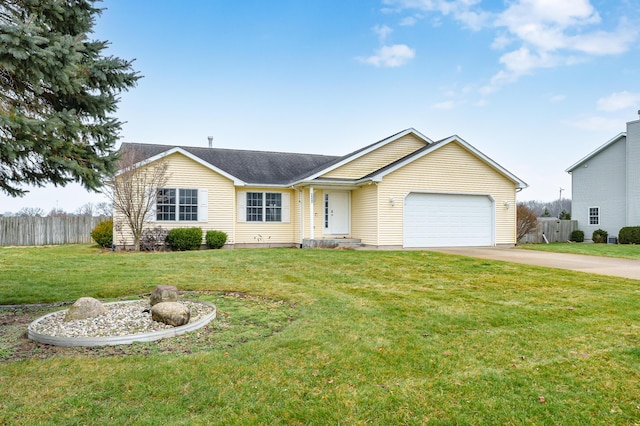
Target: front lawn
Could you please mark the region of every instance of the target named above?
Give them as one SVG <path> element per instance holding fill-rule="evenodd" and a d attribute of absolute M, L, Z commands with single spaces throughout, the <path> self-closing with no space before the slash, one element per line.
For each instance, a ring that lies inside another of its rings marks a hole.
<path fill-rule="evenodd" d="M 158 283 L 214 295 L 242 294 L 249 302 L 233 299 L 233 307 L 220 299 L 223 320 L 238 316 L 238 322 L 226 321 L 233 331 L 243 332 L 243 322 L 265 324 L 269 332 L 234 340 L 229 344 L 198 344 L 190 351 L 154 350 L 168 341 L 103 353 L 65 352 L 39 359 L 37 350 L 29 360 L 0 362 L 0 424 L 559 424 L 634 424 L 640 416 L 640 318 L 637 281 L 421 251 L 361 251 L 284 249 L 224 250 L 166 253 L 112 253 L 84 245 L 40 248 L 0 248 L 0 304 L 72 301 L 81 296 L 116 299 L 147 293 Z M 211 324 L 213 337 L 229 338 Z"/>
<path fill-rule="evenodd" d="M 518 246 L 520 248 L 534 250 L 576 254 L 633 259 L 640 259 L 640 245 L 620 244 L 604 244 L 582 243 L 552 243 L 550 244 L 525 244 Z"/>

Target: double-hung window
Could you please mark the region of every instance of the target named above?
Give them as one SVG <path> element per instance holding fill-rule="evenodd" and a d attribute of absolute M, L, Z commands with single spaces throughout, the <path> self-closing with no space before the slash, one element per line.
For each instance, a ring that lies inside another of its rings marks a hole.
<path fill-rule="evenodd" d="M 179 221 L 198 221 L 198 189 L 179 189 Z"/>
<path fill-rule="evenodd" d="M 281 193 L 257 192 L 246 192 L 246 222 L 282 222 L 282 210 L 283 206 Z"/>
<path fill-rule="evenodd" d="M 156 220 L 161 221 L 176 221 L 176 189 L 171 189 L 163 188 L 158 190 L 157 194 L 156 215 Z"/>
<path fill-rule="evenodd" d="M 263 204 L 264 193 L 258 192 L 246 192 L 246 218 L 248 222 L 263 222 L 263 212 L 264 202 Z"/>
<path fill-rule="evenodd" d="M 266 202 L 265 203 L 265 222 L 282 222 L 282 193 L 265 193 Z"/>
<path fill-rule="evenodd" d="M 599 225 L 600 223 L 600 214 L 599 207 L 589 207 L 589 216 L 588 220 L 590 225 Z"/>
<path fill-rule="evenodd" d="M 156 207 L 156 221 L 198 221 L 198 189 L 190 189 L 162 188 L 157 190 Z"/>

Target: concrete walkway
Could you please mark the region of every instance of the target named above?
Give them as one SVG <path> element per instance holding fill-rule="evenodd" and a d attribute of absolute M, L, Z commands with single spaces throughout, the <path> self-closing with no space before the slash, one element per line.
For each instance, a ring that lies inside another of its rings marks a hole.
<path fill-rule="evenodd" d="M 520 249 L 513 247 L 480 247 L 476 248 L 462 247 L 455 247 L 451 248 L 430 248 L 431 251 L 481 258 L 519 263 L 578 271 L 595 274 L 607 275 L 640 280 L 640 260 L 634 260 L 594 256 L 548 252 Z"/>

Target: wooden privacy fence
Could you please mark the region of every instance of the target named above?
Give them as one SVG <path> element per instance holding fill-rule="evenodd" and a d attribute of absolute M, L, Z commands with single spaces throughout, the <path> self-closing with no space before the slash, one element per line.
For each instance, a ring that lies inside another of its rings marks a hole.
<path fill-rule="evenodd" d="M 70 244 L 92 243 L 91 232 L 96 225 L 106 217 L 76 216 L 66 217 L 0 217 L 0 246 L 28 246 Z"/>
<path fill-rule="evenodd" d="M 528 234 L 519 242 L 524 243 L 544 243 L 543 233 L 545 235 L 549 242 L 564 242 L 568 241 L 571 235 L 572 231 L 578 229 L 578 224 L 577 220 L 560 220 L 553 218 L 538 218 L 537 227 L 536 231 Z"/>

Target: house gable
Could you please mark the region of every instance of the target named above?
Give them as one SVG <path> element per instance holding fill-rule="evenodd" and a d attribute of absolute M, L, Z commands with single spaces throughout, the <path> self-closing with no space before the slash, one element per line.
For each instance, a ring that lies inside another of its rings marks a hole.
<path fill-rule="evenodd" d="M 235 189 L 234 180 L 214 170 L 207 165 L 202 163 L 179 151 L 176 151 L 164 157 L 168 163 L 166 188 L 187 189 L 197 189 L 201 194 L 207 193 L 207 203 L 206 222 L 180 222 L 152 221 L 154 225 L 169 229 L 177 227 L 194 226 L 202 228 L 204 233 L 208 230 L 219 230 L 228 234 L 228 243 L 232 244 L 235 224 L 233 219 L 235 200 Z"/>
<path fill-rule="evenodd" d="M 565 170 L 566 172 L 571 173 L 576 169 L 581 166 L 586 162 L 597 156 L 602 152 L 606 150 L 611 146 L 615 144 L 620 141 L 626 140 L 627 133 L 622 132 L 599 147 L 593 151 Z"/>
<path fill-rule="evenodd" d="M 217 167 L 197 156 L 180 147 L 175 147 L 158 145 L 132 144 L 123 144 L 121 150 L 133 152 L 136 163 L 133 166 L 133 168 L 138 168 L 154 162 L 161 160 L 178 153 L 205 167 L 218 174 L 223 176 L 232 181 L 237 185 L 245 185 L 244 181 Z"/>
<path fill-rule="evenodd" d="M 412 135 L 419 141 L 417 146 L 414 150 L 432 143 L 431 140 L 414 129 L 410 128 L 375 143 L 344 156 L 304 176 L 301 176 L 296 183 L 317 179 L 321 177 L 333 179 L 357 179 L 363 175 L 361 170 L 356 166 L 352 168 L 346 168 L 340 173 L 336 175 L 330 174 L 334 171 L 359 159 L 368 155 L 377 150 L 404 138 L 406 135 Z M 362 166 L 366 170 L 371 168 L 371 162 L 388 164 L 394 158 L 398 156 L 400 152 L 412 152 L 410 144 L 416 144 L 416 140 L 410 138 L 402 141 L 396 149 L 392 148 L 384 150 L 361 163 L 356 163 Z M 349 176 L 345 178 L 337 177 L 342 175 Z M 410 141 L 409 147 L 403 145 Z M 385 162 L 380 160 L 388 157 Z"/>
<path fill-rule="evenodd" d="M 518 189 L 524 189 L 529 185 L 514 175 L 458 136 L 454 135 L 446 139 L 437 142 L 425 147 L 421 150 L 407 156 L 391 164 L 364 177 L 364 179 L 370 179 L 376 181 L 382 180 L 385 176 L 398 170 L 422 158 L 446 147 L 451 144 L 455 144 L 467 152 L 467 155 L 471 155 L 508 179 L 514 183 Z M 459 164 L 459 160 L 453 159 L 448 160 L 444 160 L 447 167 L 452 170 L 457 170 L 453 165 Z"/>
<path fill-rule="evenodd" d="M 576 166 L 572 168 L 572 218 L 578 221 L 580 229 L 584 231 L 588 240 L 596 229 L 606 229 L 612 236 L 617 235 L 618 230 L 625 225 L 625 206 L 627 169 L 626 164 L 626 141 L 624 137 L 617 138 L 594 154 L 583 160 Z M 589 219 L 589 212 L 591 208 L 598 208 L 598 219 L 593 224 Z"/>
<path fill-rule="evenodd" d="M 400 159 L 426 146 L 426 142 L 411 132 L 375 149 L 363 156 L 359 156 L 344 164 L 320 176 L 320 178 L 358 179 L 368 174 Z"/>
<path fill-rule="evenodd" d="M 401 245 L 403 240 L 403 212 L 405 199 L 411 193 L 427 193 L 473 195 L 485 195 L 495 202 L 495 243 L 500 244 L 515 244 L 515 189 L 518 183 L 466 148 L 464 144 L 457 141 L 452 141 L 431 152 L 386 173 L 383 179 L 377 184 L 378 192 L 380 224 L 379 239 L 381 245 Z M 464 164 L 464 167 L 451 166 Z"/>

